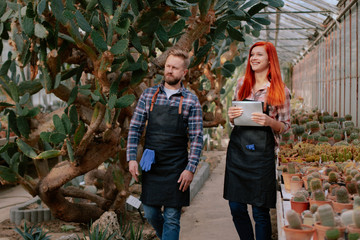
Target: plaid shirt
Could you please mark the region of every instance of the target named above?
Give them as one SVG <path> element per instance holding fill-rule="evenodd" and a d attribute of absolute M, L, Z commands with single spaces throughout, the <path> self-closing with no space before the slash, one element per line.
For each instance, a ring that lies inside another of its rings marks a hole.
<path fill-rule="evenodd" d="M 127 161 L 136 160 L 138 143 L 142 134 L 149 115 L 149 111 L 151 104 L 151 100 L 157 89 L 160 85 L 160 89 L 155 104 L 162 105 L 179 106 L 181 95 L 184 96 L 182 108 L 183 119 L 188 122 L 188 132 L 190 140 L 190 153 L 186 169 L 194 173 L 198 164 L 203 144 L 203 135 L 202 131 L 203 127 L 201 106 L 197 97 L 182 85 L 178 93 L 172 95 L 168 100 L 165 92 L 163 82 L 159 85 L 147 89 L 141 95 L 135 110 L 130 125 L 127 146 Z"/>
<path fill-rule="evenodd" d="M 273 106 L 269 105 L 269 116 L 274 119 L 283 123 L 284 123 L 285 126 L 282 132 L 283 133 L 287 132 L 290 128 L 291 126 L 290 111 L 291 113 L 290 102 L 290 91 L 286 86 L 285 89 L 285 101 L 283 105 L 277 106 Z M 265 102 L 267 94 L 267 91 L 270 86 L 271 82 L 269 82 L 255 92 L 252 89 L 251 94 L 245 99 L 251 100 Z M 235 100 L 237 100 L 238 92 L 240 89 L 244 81 L 243 77 L 239 79 L 236 89 L 235 94 Z M 280 133 L 276 132 L 273 131 L 276 142 L 276 145 L 279 146 L 280 138 Z"/>

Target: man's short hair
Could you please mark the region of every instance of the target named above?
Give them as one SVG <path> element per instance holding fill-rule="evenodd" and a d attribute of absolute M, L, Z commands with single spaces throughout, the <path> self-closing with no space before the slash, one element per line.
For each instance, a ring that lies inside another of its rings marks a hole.
<path fill-rule="evenodd" d="M 170 55 L 182 58 L 184 61 L 184 66 L 186 70 L 189 67 L 190 61 L 188 52 L 185 51 L 180 49 L 171 49 L 169 52 L 167 57 L 171 56 Z"/>

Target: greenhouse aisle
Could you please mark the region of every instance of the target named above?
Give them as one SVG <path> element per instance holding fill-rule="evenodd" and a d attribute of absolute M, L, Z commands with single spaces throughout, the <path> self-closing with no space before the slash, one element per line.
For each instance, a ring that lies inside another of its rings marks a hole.
<path fill-rule="evenodd" d="M 202 188 L 192 201 L 190 207 L 186 207 L 181 219 L 181 225 L 180 240 L 186 240 L 190 239 L 205 240 L 232 239 L 239 239 L 235 228 L 232 222 L 232 218 L 230 212 L 227 201 L 223 200 L 223 187 L 225 167 L 225 160 L 226 152 L 222 150 L 219 154 L 220 160 L 216 168 L 212 172 Z"/>

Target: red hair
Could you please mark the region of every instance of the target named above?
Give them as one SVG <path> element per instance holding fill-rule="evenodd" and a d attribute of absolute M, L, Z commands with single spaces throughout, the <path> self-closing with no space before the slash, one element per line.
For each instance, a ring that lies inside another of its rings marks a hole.
<path fill-rule="evenodd" d="M 255 83 L 255 76 L 254 72 L 251 67 L 250 62 L 251 53 L 253 48 L 259 46 L 263 46 L 267 53 L 270 64 L 269 65 L 269 70 L 267 74 L 268 79 L 271 83 L 270 88 L 267 94 L 266 104 L 274 106 L 282 105 L 285 101 L 285 86 L 282 80 L 280 71 L 280 67 L 278 58 L 276 50 L 273 44 L 269 42 L 257 42 L 251 47 L 249 52 L 248 61 L 245 73 L 244 80 L 243 84 L 239 91 L 237 96 L 239 100 L 243 100 L 250 95 L 252 88 Z"/>

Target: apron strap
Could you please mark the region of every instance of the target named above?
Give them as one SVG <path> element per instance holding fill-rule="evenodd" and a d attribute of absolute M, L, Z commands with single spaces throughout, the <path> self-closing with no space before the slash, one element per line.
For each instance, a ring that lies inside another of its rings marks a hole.
<path fill-rule="evenodd" d="M 180 99 L 179 108 L 178 113 L 181 114 L 182 112 L 182 108 L 183 100 L 184 96 L 182 95 Z"/>
<path fill-rule="evenodd" d="M 158 87 L 155 93 L 152 98 L 151 102 L 150 111 L 154 110 L 153 109 L 153 107 L 156 101 L 158 93 L 159 93 L 160 88 Z M 181 114 L 182 112 L 182 107 L 184 96 L 182 95 L 180 99 L 179 108 L 178 113 Z"/>
<path fill-rule="evenodd" d="M 152 98 L 150 110 L 151 112 L 153 110 L 153 106 L 156 101 L 158 93 L 159 93 L 160 88 L 158 87 L 156 92 L 155 93 Z"/>

